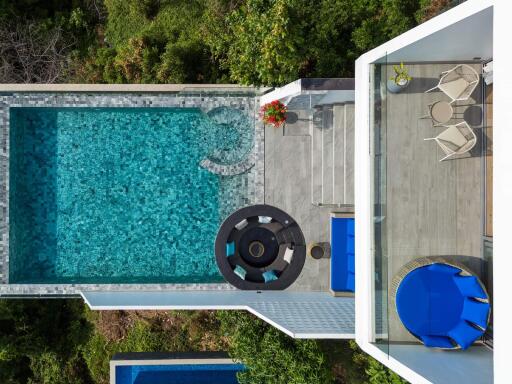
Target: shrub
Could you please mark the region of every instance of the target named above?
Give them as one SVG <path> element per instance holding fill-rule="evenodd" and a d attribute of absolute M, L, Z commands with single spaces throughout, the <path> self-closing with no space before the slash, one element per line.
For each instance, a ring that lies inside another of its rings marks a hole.
<path fill-rule="evenodd" d="M 390 370 L 373 358 L 360 350 L 355 341 L 351 340 L 350 342 L 350 346 L 353 351 L 353 360 L 355 364 L 365 371 L 368 378 L 368 384 L 407 384 L 407 381 L 403 379 L 397 374 Z"/>
<path fill-rule="evenodd" d="M 333 377 L 326 358 L 316 340 L 299 340 L 291 338 L 280 331 L 249 314 L 237 311 L 222 311 L 218 313 L 221 323 L 221 329 L 229 338 L 229 352 L 232 358 L 245 364 L 248 369 L 238 375 L 240 383 L 263 384 L 283 383 L 294 384 L 325 384 L 333 382 Z"/>

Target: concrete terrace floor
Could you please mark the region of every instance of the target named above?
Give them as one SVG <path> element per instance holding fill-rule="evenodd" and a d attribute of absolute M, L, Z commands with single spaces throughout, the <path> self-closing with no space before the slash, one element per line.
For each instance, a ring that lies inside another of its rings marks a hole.
<path fill-rule="evenodd" d="M 311 189 L 311 137 L 304 135 L 292 136 L 283 134 L 283 127 L 277 128 L 265 126 L 265 203 L 282 209 L 288 213 L 298 222 L 305 236 L 306 244 L 313 242 L 330 242 L 330 214 L 332 208 L 314 206 L 312 202 Z M 307 256 L 303 271 L 295 283 L 287 289 L 293 291 L 327 291 L 329 287 L 329 276 L 330 266 L 329 259 L 315 260 Z M 301 134 L 307 134 L 307 127 L 296 127 Z"/>
<path fill-rule="evenodd" d="M 413 79 L 407 90 L 397 94 L 388 93 L 382 104 L 382 123 L 386 130 L 385 212 L 382 241 L 388 258 L 387 265 L 389 284 L 404 264 L 416 258 L 426 256 L 449 256 L 465 264 L 477 274 L 482 275 L 483 269 L 483 220 L 484 216 L 483 189 L 485 181 L 483 177 L 483 146 L 485 131 L 482 125 L 482 79 L 470 100 L 455 103 L 456 118 L 454 123 L 466 120 L 477 136 L 477 145 L 468 154 L 439 163 L 443 154 L 435 142 L 422 140 L 428 137 L 434 137 L 445 128 L 432 126 L 431 119 L 418 119 L 427 113 L 427 105 L 440 100 L 450 100 L 442 92 L 436 91 L 427 94 L 423 92 L 436 85 L 441 72 L 453 68 L 456 64 L 406 64 Z M 416 341 L 403 326 L 397 315 L 391 297 L 387 306 L 389 341 Z M 382 66 L 383 78 L 387 79 L 392 70 L 390 66 Z M 481 64 L 473 64 L 474 68 L 481 74 Z"/>

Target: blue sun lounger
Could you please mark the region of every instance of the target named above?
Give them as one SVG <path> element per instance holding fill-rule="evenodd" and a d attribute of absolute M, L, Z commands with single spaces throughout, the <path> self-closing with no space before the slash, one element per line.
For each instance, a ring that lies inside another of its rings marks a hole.
<path fill-rule="evenodd" d="M 335 294 L 339 292 L 347 292 L 351 293 L 355 292 L 355 254 L 354 250 L 355 246 L 354 242 L 355 238 L 355 222 L 352 215 L 340 214 L 334 214 L 331 218 L 331 257 L 330 280 L 330 285 L 331 291 Z"/>

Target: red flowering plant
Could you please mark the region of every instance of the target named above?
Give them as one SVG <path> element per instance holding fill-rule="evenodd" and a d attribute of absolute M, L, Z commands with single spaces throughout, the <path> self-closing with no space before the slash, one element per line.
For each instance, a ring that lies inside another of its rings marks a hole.
<path fill-rule="evenodd" d="M 260 109 L 260 116 L 265 124 L 270 124 L 277 128 L 286 122 L 286 117 L 287 107 L 282 103 L 278 99 L 264 105 Z"/>

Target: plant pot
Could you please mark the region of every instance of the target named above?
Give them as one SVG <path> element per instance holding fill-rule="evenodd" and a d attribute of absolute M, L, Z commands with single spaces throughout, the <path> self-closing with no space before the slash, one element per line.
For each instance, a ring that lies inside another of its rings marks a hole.
<path fill-rule="evenodd" d="M 406 80 L 406 81 L 401 83 L 397 83 L 395 80 L 389 79 L 387 82 L 387 88 L 389 92 L 394 93 L 399 93 L 409 85 L 410 81 Z"/>
<path fill-rule="evenodd" d="M 307 250 L 307 254 L 312 257 L 312 258 L 317 260 L 325 258 L 330 258 L 330 254 L 331 252 L 330 247 L 330 243 L 326 242 L 313 242 L 308 244 Z"/>

